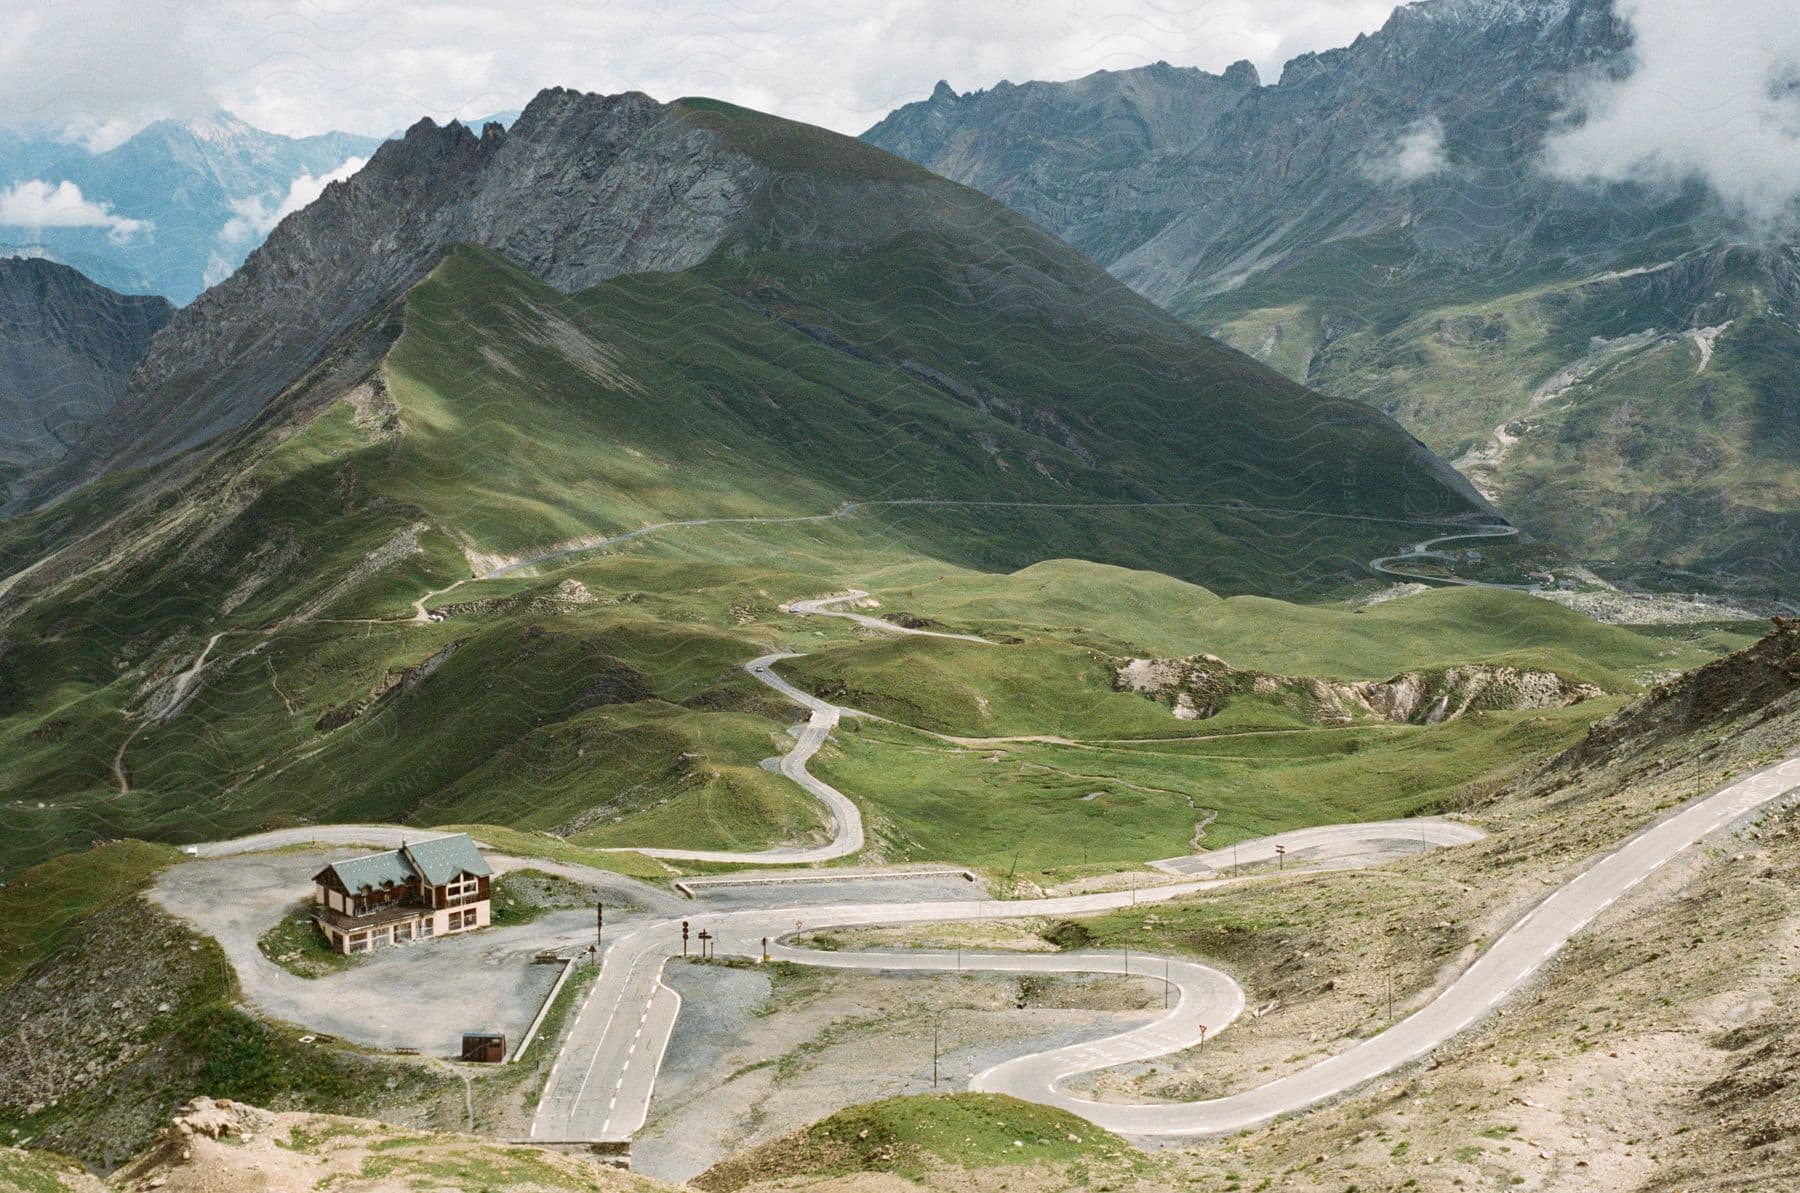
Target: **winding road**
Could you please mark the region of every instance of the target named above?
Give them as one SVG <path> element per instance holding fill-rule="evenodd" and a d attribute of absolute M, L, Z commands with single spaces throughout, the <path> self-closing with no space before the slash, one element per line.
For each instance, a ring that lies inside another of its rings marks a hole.
<path fill-rule="evenodd" d="M 1371 559 L 1368 565 L 1372 571 L 1411 582 L 1444 584 L 1458 586 L 1499 588 L 1523 591 L 1531 589 L 1530 585 L 1503 584 L 1452 576 L 1422 575 L 1393 568 L 1392 564 L 1443 556 L 1435 550 L 1440 544 L 1466 539 L 1512 538 L 1520 535 L 1518 528 L 1508 525 L 1473 525 L 1464 531 L 1432 538 L 1414 544 L 1401 553 Z"/>
<path fill-rule="evenodd" d="M 804 930 L 1088 915 L 1165 901 L 1253 878 L 1226 876 L 1238 866 L 1268 862 L 1282 845 L 1309 869 L 1368 863 L 1398 851 L 1462 844 L 1482 834 L 1452 821 L 1421 820 L 1307 829 L 1155 865 L 1186 880 L 1131 890 L 1023 900 L 972 899 L 928 902 L 809 904 L 710 910 L 698 903 L 685 919 L 710 933 L 719 955 L 778 959 L 834 969 L 1132 974 L 1168 981 L 1170 1009 L 1148 1023 L 1100 1039 L 1007 1060 L 976 1075 L 971 1087 L 1058 1106 L 1112 1131 L 1135 1136 L 1205 1136 L 1233 1132 L 1317 1105 L 1395 1071 L 1454 1039 L 1531 981 L 1577 931 L 1684 850 L 1800 788 L 1800 759 L 1790 757 L 1691 802 L 1627 840 L 1525 913 L 1428 1004 L 1393 1027 L 1313 1066 L 1241 1093 L 1206 1101 L 1154 1104 L 1094 1102 L 1065 1092 L 1062 1085 L 1077 1075 L 1178 1052 L 1227 1027 L 1244 1009 L 1244 993 L 1229 976 L 1200 962 L 1095 952 L 1037 953 L 806 950 L 789 942 Z M 626 927 L 606 942 L 601 968 L 573 1019 L 541 1095 L 530 1133 L 540 1142 L 627 1140 L 644 1125 L 682 1001 L 662 980 L 663 967 L 681 951 L 681 920 L 666 914 Z M 843 716 L 860 715 L 802 691 L 773 672 L 774 664 L 796 655 L 774 652 L 744 664 L 748 673 L 810 713 L 780 771 L 822 802 L 834 826 L 829 843 L 752 852 L 639 850 L 654 857 L 708 862 L 789 864 L 841 859 L 864 847 L 863 822 L 855 803 L 805 768 Z M 408 831 L 380 825 L 293 830 L 193 849 L 202 857 L 307 840 L 388 841 Z M 985 640 L 896 625 L 839 607 L 866 594 L 854 591 L 790 604 L 797 616 L 834 616 L 889 633 Z M 1414 554 L 1453 538 L 1510 536 L 1512 527 L 1477 528 L 1420 543 Z"/>
<path fill-rule="evenodd" d="M 809 711 L 809 719 L 798 729 L 795 745 L 779 759 L 778 771 L 820 801 L 833 824 L 831 841 L 817 846 L 787 846 L 752 852 L 738 852 L 636 847 L 620 849 L 662 859 L 739 864 L 802 864 L 835 860 L 857 853 L 865 846 L 862 816 L 852 799 L 807 771 L 806 764 L 820 749 L 842 716 L 859 714 L 816 698 L 786 681 L 772 670 L 774 663 L 800 655 L 780 652 L 760 656 L 743 665 L 747 673 Z"/>
<path fill-rule="evenodd" d="M 1062 1084 L 1077 1075 L 1178 1052 L 1227 1027 L 1244 1009 L 1243 991 L 1227 974 L 1192 961 L 1127 955 L 1086 953 L 1036 954 L 978 952 L 819 952 L 786 943 L 801 930 L 1087 915 L 1171 900 L 1235 880 L 1218 877 L 1221 871 L 1278 858 L 1277 845 L 1315 866 L 1336 859 L 1369 861 L 1400 843 L 1421 849 L 1469 842 L 1483 835 L 1471 826 L 1435 819 L 1310 828 L 1239 845 L 1233 860 L 1226 849 L 1157 864 L 1167 871 L 1211 876 L 1144 889 L 1041 899 L 762 908 L 690 916 L 714 936 L 718 953 L 840 969 L 1141 974 L 1169 982 L 1172 1006 L 1152 1022 L 1104 1038 L 1008 1060 L 975 1076 L 971 1087 L 1061 1107 L 1111 1131 L 1138 1136 L 1205 1136 L 1240 1130 L 1321 1103 L 1396 1070 L 1466 1031 L 1524 985 L 1595 916 L 1686 848 L 1800 787 L 1800 759 L 1790 759 L 1757 772 L 1687 806 L 1632 838 L 1525 914 L 1424 1008 L 1379 1035 L 1297 1073 L 1230 1097 L 1198 1102 L 1147 1105 L 1094 1102 L 1063 1092 Z M 679 1013 L 680 997 L 660 980 L 663 967 L 680 948 L 680 923 L 672 918 L 638 927 L 608 945 L 599 977 L 574 1021 L 540 1102 L 531 1135 L 539 1140 L 628 1139 L 647 1121 L 658 1067 Z M 767 670 L 780 656 L 762 656 L 758 677 L 813 713 L 809 727 L 851 712 L 800 691 Z M 882 631 L 931 634 L 833 608 L 864 594 L 852 592 L 790 605 L 795 614 L 842 616 Z M 853 822 L 860 840 L 861 820 L 843 793 L 826 786 L 841 834 Z M 769 860 L 763 855 L 711 854 L 709 860 Z M 803 740 L 788 757 L 804 749 L 797 771 L 818 747 Z"/>

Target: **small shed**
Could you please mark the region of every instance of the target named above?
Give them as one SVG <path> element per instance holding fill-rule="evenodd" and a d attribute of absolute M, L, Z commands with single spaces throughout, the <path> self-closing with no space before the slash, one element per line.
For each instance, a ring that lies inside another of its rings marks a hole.
<path fill-rule="evenodd" d="M 487 1031 L 467 1031 L 462 1034 L 462 1047 L 460 1059 L 465 1062 L 480 1063 L 503 1063 L 506 1055 L 506 1037 L 504 1033 Z"/>

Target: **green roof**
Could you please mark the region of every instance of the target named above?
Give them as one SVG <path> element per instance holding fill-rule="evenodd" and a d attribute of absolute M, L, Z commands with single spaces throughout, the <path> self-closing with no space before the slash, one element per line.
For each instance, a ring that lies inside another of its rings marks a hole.
<path fill-rule="evenodd" d="M 330 864 L 326 872 L 334 873 L 345 890 L 353 893 L 363 888 L 380 889 L 385 885 L 403 885 L 414 877 L 415 872 L 398 851 L 390 851 Z"/>
<path fill-rule="evenodd" d="M 435 886 L 444 884 L 462 873 L 478 876 L 490 875 L 491 871 L 471 838 L 465 832 L 433 839 L 402 847 L 402 851 L 428 884 Z"/>
<path fill-rule="evenodd" d="M 399 849 L 333 863 L 314 878 L 319 881 L 328 873 L 334 874 L 345 890 L 353 893 L 363 888 L 379 889 L 386 885 L 401 886 L 416 877 L 421 877 L 427 885 L 440 886 L 464 872 L 479 877 L 492 872 L 468 834 L 454 834 L 403 846 Z"/>

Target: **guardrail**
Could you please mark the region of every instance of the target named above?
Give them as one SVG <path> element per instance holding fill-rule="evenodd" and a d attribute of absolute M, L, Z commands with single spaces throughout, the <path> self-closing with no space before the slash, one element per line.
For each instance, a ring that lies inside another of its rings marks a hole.
<path fill-rule="evenodd" d="M 833 872 L 743 877 L 728 876 L 687 879 L 674 882 L 672 887 L 687 898 L 695 898 L 695 888 L 730 886 L 787 885 L 831 882 L 836 883 L 861 880 L 870 881 L 943 877 L 960 877 L 971 883 L 978 882 L 978 877 L 972 870 L 951 868 L 923 868 L 911 870 L 878 872 Z"/>

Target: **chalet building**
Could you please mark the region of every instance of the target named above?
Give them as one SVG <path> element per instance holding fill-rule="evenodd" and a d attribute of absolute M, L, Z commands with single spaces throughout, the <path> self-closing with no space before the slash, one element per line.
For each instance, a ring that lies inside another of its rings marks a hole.
<path fill-rule="evenodd" d="M 344 953 L 369 952 L 381 946 L 451 934 L 487 926 L 491 923 L 490 884 L 492 871 L 468 834 L 455 834 L 401 846 L 396 850 L 333 863 L 314 876 L 315 920 L 332 947 Z"/>

